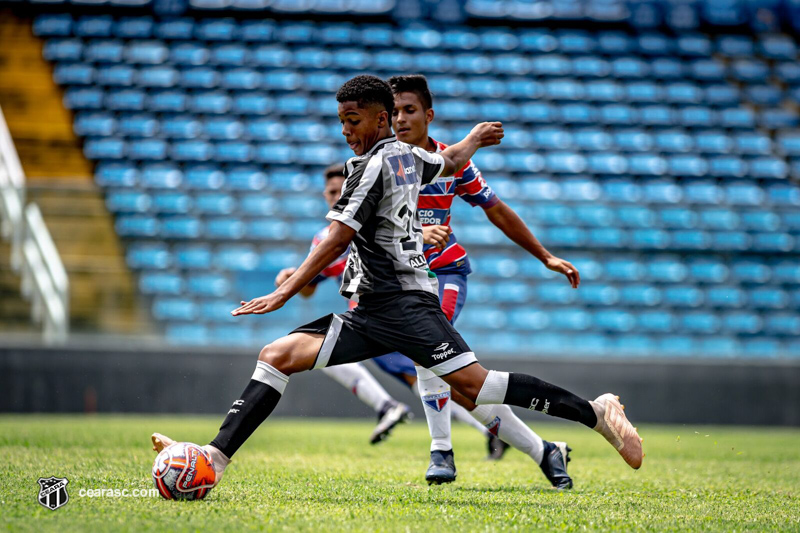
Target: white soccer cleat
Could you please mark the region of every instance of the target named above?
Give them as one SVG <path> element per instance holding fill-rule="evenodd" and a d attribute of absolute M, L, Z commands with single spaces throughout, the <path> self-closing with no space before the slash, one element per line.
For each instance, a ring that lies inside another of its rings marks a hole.
<path fill-rule="evenodd" d="M 624 407 L 620 403 L 618 397 L 609 392 L 600 396 L 590 403 L 597 417 L 598 422 L 594 429 L 604 437 L 619 453 L 628 465 L 635 469 L 640 469 L 644 457 L 642 446 L 643 439 L 640 438 L 636 429 L 629 421 L 624 412 Z"/>
<path fill-rule="evenodd" d="M 174 440 L 162 434 L 158 433 L 153 433 L 151 436 L 152 446 L 153 444 L 153 450 L 159 453 L 165 448 L 175 443 Z"/>

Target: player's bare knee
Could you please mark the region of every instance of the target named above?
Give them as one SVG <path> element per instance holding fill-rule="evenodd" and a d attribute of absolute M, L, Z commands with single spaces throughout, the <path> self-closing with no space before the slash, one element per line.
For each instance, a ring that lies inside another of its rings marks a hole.
<path fill-rule="evenodd" d="M 292 368 L 292 362 L 291 351 L 277 341 L 263 347 L 259 354 L 259 360 L 268 364 L 286 375 L 293 373 Z"/>
<path fill-rule="evenodd" d="M 457 404 L 463 407 L 469 411 L 471 411 L 477 407 L 477 406 L 473 399 L 469 398 L 463 394 L 456 387 L 451 389 L 452 398 Z"/>

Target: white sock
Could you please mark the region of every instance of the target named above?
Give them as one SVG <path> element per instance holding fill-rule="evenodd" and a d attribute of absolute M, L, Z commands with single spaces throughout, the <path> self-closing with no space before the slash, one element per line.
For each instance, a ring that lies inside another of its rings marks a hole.
<path fill-rule="evenodd" d="M 419 392 L 432 440 L 431 451 L 439 450 L 444 451 L 452 449 L 451 436 L 451 397 L 450 386 L 437 376 L 427 369 L 417 366 Z"/>
<path fill-rule="evenodd" d="M 483 424 L 492 433 L 511 446 L 530 456 L 537 464 L 541 464 L 543 456 L 543 440 L 534 432 L 519 418 L 513 412 L 509 406 L 501 404 L 497 405 L 479 405 L 471 412 L 472 416 Z"/>
<path fill-rule="evenodd" d="M 469 425 L 476 429 L 484 435 L 488 435 L 489 434 L 486 428 L 477 420 L 473 417 L 469 411 L 457 403 L 453 402 L 451 409 L 452 417 L 458 421 Z"/>
<path fill-rule="evenodd" d="M 219 483 L 223 475 L 225 469 L 231 460 L 218 449 L 210 444 L 202 447 L 211 457 L 216 476 L 215 485 Z"/>
<path fill-rule="evenodd" d="M 382 409 L 387 402 L 393 402 L 392 398 L 389 394 L 364 366 L 359 363 L 353 363 L 323 368 L 322 371 L 330 377 L 352 392 L 364 403 L 368 405 L 377 413 Z"/>

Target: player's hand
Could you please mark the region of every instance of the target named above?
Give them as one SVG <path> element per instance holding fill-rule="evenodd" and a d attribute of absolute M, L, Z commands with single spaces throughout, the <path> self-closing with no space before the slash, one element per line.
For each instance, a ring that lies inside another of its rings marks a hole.
<path fill-rule="evenodd" d="M 285 268 L 280 271 L 276 277 L 275 282 L 275 287 L 280 287 L 297 269 L 294 267 L 288 267 L 290 268 Z"/>
<path fill-rule="evenodd" d="M 573 288 L 577 289 L 580 283 L 580 275 L 578 269 L 574 267 L 571 263 L 562 259 L 553 256 L 545 262 L 545 265 L 549 270 L 560 273 L 566 276 Z"/>
<path fill-rule="evenodd" d="M 450 235 L 452 231 L 448 226 L 440 225 L 423 226 L 423 240 L 425 244 L 434 245 L 437 249 L 442 250 L 446 247 Z"/>
<path fill-rule="evenodd" d="M 252 314 L 264 314 L 275 311 L 284 306 L 288 299 L 277 291 L 268 295 L 253 299 L 248 302 L 240 301 L 241 306 L 231 312 L 232 316 Z"/>
<path fill-rule="evenodd" d="M 500 144 L 502 138 L 504 137 L 504 133 L 502 123 L 498 122 L 485 122 L 477 125 L 471 130 L 470 135 L 474 137 L 480 147 L 486 147 Z"/>

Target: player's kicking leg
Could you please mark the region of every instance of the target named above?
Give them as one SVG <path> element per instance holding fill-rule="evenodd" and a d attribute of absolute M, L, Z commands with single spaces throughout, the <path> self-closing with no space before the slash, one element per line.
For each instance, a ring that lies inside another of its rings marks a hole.
<path fill-rule="evenodd" d="M 272 412 L 283 394 L 291 374 L 310 369 L 314 366 L 323 343 L 324 336 L 320 334 L 295 332 L 272 343 L 261 350 L 255 371 L 239 399 L 234 401 L 225 418 L 216 437 L 203 448 L 211 456 L 217 476 L 215 485 L 219 483 L 230 459 L 247 439 Z M 171 438 L 155 432 L 151 437 L 154 450 L 159 451 L 173 442 Z"/>
<path fill-rule="evenodd" d="M 392 398 L 384 388 L 360 362 L 321 369 L 324 373 L 352 392 L 364 403 L 372 408 L 378 416 L 378 422 L 370 437 L 370 443 L 375 444 L 388 438 L 391 432 L 399 423 L 409 420 L 412 414 L 409 406 Z"/>

